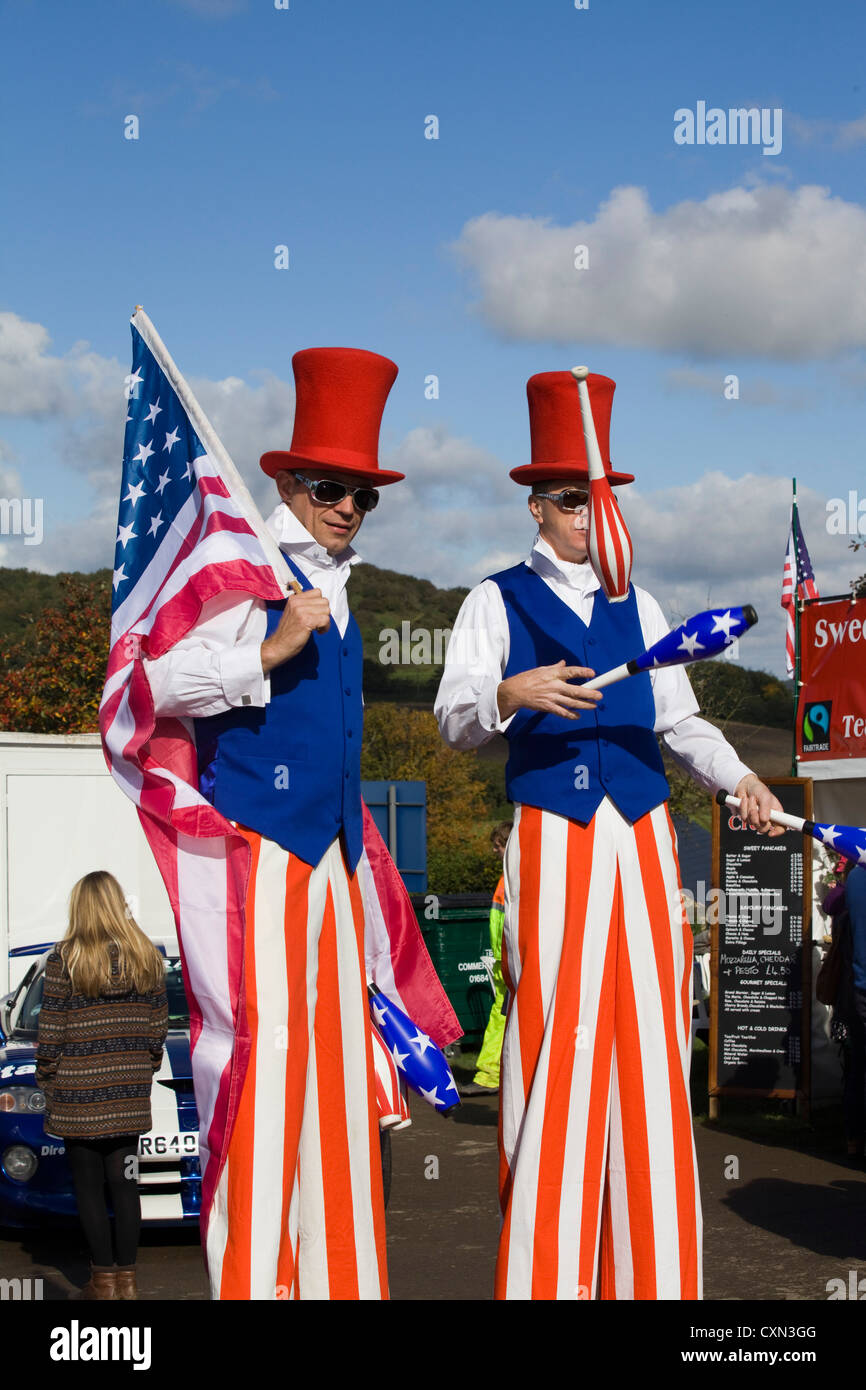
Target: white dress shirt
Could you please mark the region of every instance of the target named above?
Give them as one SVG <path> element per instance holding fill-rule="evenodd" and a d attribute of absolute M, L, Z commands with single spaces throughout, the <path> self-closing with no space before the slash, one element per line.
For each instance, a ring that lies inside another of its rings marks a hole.
<path fill-rule="evenodd" d="M 226 591 L 203 603 L 200 619 L 190 633 L 160 658 L 143 660 L 158 714 L 185 717 L 207 717 L 241 705 L 264 707 L 270 700 L 270 680 L 261 667 L 261 645 L 266 636 L 267 617 L 265 601 L 236 591 Z M 265 522 L 281 548 L 329 602 L 332 620 L 343 637 L 350 617 L 346 586 L 352 566 L 361 560 L 350 546 L 333 558 L 306 529 L 282 500 Z"/>
<path fill-rule="evenodd" d="M 434 710 L 444 740 L 455 749 L 468 749 L 485 743 L 497 732 L 505 732 L 512 719 L 501 720 L 496 697 L 509 656 L 510 637 L 504 601 L 498 585 L 487 579 L 475 587 L 465 599 L 454 625 Z M 708 791 L 733 791 L 738 782 L 751 772 L 717 728 L 698 716 L 699 707 L 683 666 L 657 668 L 650 672 L 656 712 L 654 730 L 662 735 L 674 759 Z M 538 534 L 526 564 L 540 576 L 549 587 L 587 626 L 591 619 L 595 592 L 600 586 L 589 562 L 571 563 L 558 558 L 550 545 Z M 638 614 L 645 646 L 649 646 L 670 631 L 657 601 L 646 590 L 634 585 Z"/>

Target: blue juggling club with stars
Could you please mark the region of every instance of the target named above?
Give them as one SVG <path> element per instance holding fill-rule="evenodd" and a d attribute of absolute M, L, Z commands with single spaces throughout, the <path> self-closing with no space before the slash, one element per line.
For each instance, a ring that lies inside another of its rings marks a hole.
<path fill-rule="evenodd" d="M 711 658 L 717 655 L 757 622 L 757 613 L 751 605 L 723 610 L 709 610 L 694 615 L 651 646 L 626 663 L 580 683 L 582 688 L 599 689 L 640 672 L 660 667 L 679 665 Z"/>
<path fill-rule="evenodd" d="M 427 1035 L 422 1033 L 406 1014 L 373 984 L 368 982 L 368 992 L 371 1016 L 375 1025 L 385 1042 L 398 1070 L 409 1086 L 438 1111 L 445 1113 L 460 1103 L 457 1087 L 445 1056 L 435 1042 Z"/>
<path fill-rule="evenodd" d="M 866 828 L 814 822 L 788 813 L 771 810 L 769 814 L 771 822 L 810 836 L 830 850 L 860 865 L 866 866 Z M 716 795 L 717 803 L 736 809 L 740 808 L 740 799 L 721 790 Z"/>

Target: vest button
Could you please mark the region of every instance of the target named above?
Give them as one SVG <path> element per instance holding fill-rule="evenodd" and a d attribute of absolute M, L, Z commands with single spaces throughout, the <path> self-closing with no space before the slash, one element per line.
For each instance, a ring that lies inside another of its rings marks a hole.
<path fill-rule="evenodd" d="M 348 658 L 349 654 L 349 649 L 345 646 L 343 650 L 343 656 Z"/>
<path fill-rule="evenodd" d="M 349 687 L 345 687 L 344 692 L 347 696 L 351 695 L 351 690 Z"/>
<path fill-rule="evenodd" d="M 353 734 L 352 730 L 347 728 L 346 733 L 346 737 L 348 738 L 352 738 Z"/>
<path fill-rule="evenodd" d="M 587 645 L 592 646 L 596 645 L 596 640 L 590 636 L 586 639 Z"/>
<path fill-rule="evenodd" d="M 350 779 L 350 774 L 347 770 L 344 775 L 346 780 Z"/>

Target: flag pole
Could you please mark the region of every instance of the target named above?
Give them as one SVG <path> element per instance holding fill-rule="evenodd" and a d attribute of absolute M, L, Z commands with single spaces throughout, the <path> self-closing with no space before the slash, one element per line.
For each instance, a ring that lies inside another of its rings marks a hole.
<path fill-rule="evenodd" d="M 141 306 L 136 306 L 130 320 L 156 359 L 179 399 L 196 433 L 210 456 L 216 461 L 223 479 L 260 543 L 284 596 L 293 588 L 291 575 L 285 557 L 267 527 L 246 485 L 228 453 L 179 370 L 150 319 Z"/>
<path fill-rule="evenodd" d="M 795 557 L 794 594 L 795 613 L 794 618 L 794 704 L 792 728 L 792 754 L 791 777 L 797 777 L 797 718 L 799 706 L 800 676 L 800 626 L 801 604 L 799 592 L 799 564 Z M 796 476 L 792 480 L 792 503 L 791 524 L 796 553 L 797 519 L 797 495 Z"/>

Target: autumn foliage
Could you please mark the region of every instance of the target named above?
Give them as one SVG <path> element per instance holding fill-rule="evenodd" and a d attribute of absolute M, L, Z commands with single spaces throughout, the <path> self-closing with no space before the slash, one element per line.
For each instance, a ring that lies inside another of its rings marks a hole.
<path fill-rule="evenodd" d="M 425 711 L 383 703 L 366 708 L 362 760 L 362 777 L 371 780 L 424 780 L 427 786 L 428 884 L 432 893 L 479 892 L 494 888 L 500 871 L 499 860 L 492 853 L 489 836 L 492 823 L 486 797 L 486 786 L 477 773 L 475 754 L 454 752 L 443 743 L 433 714 Z"/>
<path fill-rule="evenodd" d="M 97 714 L 104 684 L 108 655 L 110 623 L 110 584 L 104 576 L 63 575 L 59 578 L 60 598 L 23 623 L 19 635 L 0 639 L 0 729 L 11 731 L 63 734 L 97 731 Z"/>

